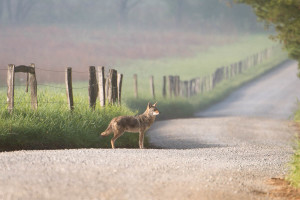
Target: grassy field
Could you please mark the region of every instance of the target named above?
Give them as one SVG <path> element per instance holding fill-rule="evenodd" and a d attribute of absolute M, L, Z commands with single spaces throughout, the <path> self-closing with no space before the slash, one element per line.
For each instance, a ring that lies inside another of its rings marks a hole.
<path fill-rule="evenodd" d="M 39 88 L 38 98 L 39 106 L 37 111 L 32 111 L 30 107 L 30 99 L 29 94 L 25 93 L 23 88 L 19 88 L 14 92 L 16 93 L 15 102 L 15 109 L 11 116 L 6 109 L 6 105 L 1 104 L 0 115 L 0 151 L 8 150 L 29 149 L 50 149 L 73 148 L 110 148 L 110 137 L 100 137 L 100 133 L 105 130 L 110 120 L 114 117 L 121 115 L 132 115 L 136 114 L 125 107 L 108 106 L 102 109 L 98 108 L 94 111 L 88 108 L 88 100 L 86 95 L 79 95 L 75 96 L 75 110 L 71 113 L 67 108 L 66 95 L 59 90 L 51 88 Z M 126 137 L 121 137 L 116 143 L 117 147 L 138 148 L 138 134 L 126 134 Z M 1 102 L 5 102 L 5 95 L 0 95 Z"/>
<path fill-rule="evenodd" d="M 242 84 L 252 80 L 281 63 L 287 59 L 287 55 L 278 47 L 271 58 L 263 63 L 232 79 L 222 82 L 212 91 L 201 94 L 188 99 L 182 97 L 171 99 L 164 99 L 162 96 L 162 80 L 164 75 L 180 75 L 181 80 L 188 80 L 192 78 L 205 76 L 211 74 L 220 66 L 226 66 L 259 52 L 267 47 L 274 45 L 272 41 L 268 40 L 265 35 L 253 35 L 240 38 L 238 42 L 216 48 L 211 48 L 192 57 L 188 58 L 171 58 L 152 60 L 138 60 L 123 64 L 126 66 L 126 68 L 119 67 L 119 71 L 125 74 L 124 79 L 123 99 L 127 106 L 134 110 L 142 111 L 148 101 L 159 101 L 158 106 L 162 114 L 158 119 L 166 119 L 182 117 L 191 117 L 195 111 L 202 109 L 226 97 L 232 91 Z M 133 74 L 138 74 L 138 81 L 139 99 L 133 97 L 134 92 L 133 85 Z M 156 99 L 153 99 L 150 92 L 149 78 L 153 74 L 155 81 Z"/>
<path fill-rule="evenodd" d="M 118 71 L 124 74 L 124 92 L 123 96 L 125 99 L 133 96 L 133 74 L 138 74 L 139 96 L 145 98 L 151 98 L 149 86 L 149 78 L 152 74 L 155 80 L 156 94 L 157 98 L 162 97 L 162 77 L 165 75 L 180 75 L 181 80 L 186 80 L 197 77 L 202 77 L 211 74 L 219 67 L 229 65 L 261 51 L 276 44 L 267 38 L 267 35 L 247 35 L 245 36 L 238 37 L 236 41 L 229 44 L 209 48 L 203 51 L 199 51 L 194 54 L 195 55 L 182 57 L 181 56 L 175 57 L 169 57 L 158 59 L 137 59 L 117 64 L 116 67 Z"/>

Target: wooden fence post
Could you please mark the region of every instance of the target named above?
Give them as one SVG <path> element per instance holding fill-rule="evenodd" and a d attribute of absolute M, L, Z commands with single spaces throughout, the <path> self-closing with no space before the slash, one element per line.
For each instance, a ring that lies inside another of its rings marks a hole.
<path fill-rule="evenodd" d="M 88 89 L 89 93 L 89 106 L 94 110 L 96 105 L 96 101 L 98 94 L 98 87 L 96 75 L 96 70 L 94 66 L 90 66 L 89 69 L 89 85 Z"/>
<path fill-rule="evenodd" d="M 184 84 L 186 93 L 186 97 L 189 98 L 190 96 L 189 83 L 189 81 L 184 81 Z"/>
<path fill-rule="evenodd" d="M 37 95 L 37 83 L 35 69 L 35 65 L 32 63 L 30 66 L 33 68 L 31 72 L 30 74 L 29 72 L 29 79 L 31 94 L 31 104 L 33 109 L 36 110 L 38 106 Z"/>
<path fill-rule="evenodd" d="M 170 98 L 172 98 L 173 92 L 173 83 L 174 81 L 173 76 L 168 76 L 168 82 L 169 90 L 169 94 Z"/>
<path fill-rule="evenodd" d="M 138 85 L 137 74 L 135 74 L 133 75 L 134 81 L 134 90 L 135 98 L 138 98 Z"/>
<path fill-rule="evenodd" d="M 174 84 L 173 88 L 174 92 L 174 96 L 179 96 L 180 90 L 180 77 L 178 76 L 174 76 L 174 79 L 173 84 Z"/>
<path fill-rule="evenodd" d="M 25 92 L 28 93 L 29 79 L 29 74 L 27 71 L 26 76 L 26 85 Z"/>
<path fill-rule="evenodd" d="M 7 80 L 7 87 L 8 85 L 7 96 L 8 110 L 11 114 L 12 113 L 14 106 L 14 71 L 15 65 L 11 64 L 8 65 Z"/>
<path fill-rule="evenodd" d="M 69 111 L 70 110 L 72 111 L 74 108 L 73 96 L 72 83 L 72 69 L 71 67 L 67 67 L 66 69 L 65 76 L 65 80 L 66 88 L 67 98 L 69 107 Z"/>
<path fill-rule="evenodd" d="M 154 82 L 154 78 L 152 75 L 150 78 L 150 88 L 151 94 L 153 99 L 155 99 L 155 93 Z"/>
<path fill-rule="evenodd" d="M 14 103 L 14 85 L 15 73 L 18 72 L 29 73 L 28 78 L 30 86 L 31 94 L 31 105 L 34 110 L 36 110 L 38 106 L 37 97 L 37 84 L 35 70 L 35 66 L 33 63 L 29 66 L 21 65 L 20 66 L 16 66 L 12 64 L 11 63 L 8 67 L 7 80 L 8 89 L 7 93 L 7 97 L 8 109 L 10 113 L 13 111 Z"/>
<path fill-rule="evenodd" d="M 121 98 L 122 86 L 123 74 L 118 74 L 117 81 L 118 95 L 118 104 L 121 105 Z"/>
<path fill-rule="evenodd" d="M 166 76 L 163 76 L 163 89 L 162 94 L 163 92 L 163 97 L 166 98 L 166 84 L 167 80 L 166 82 Z"/>
<path fill-rule="evenodd" d="M 108 78 L 108 82 L 107 80 L 108 86 L 107 94 L 108 102 L 111 104 L 113 104 L 117 102 L 118 95 L 117 78 L 117 71 L 113 69 L 110 69 L 109 71 Z"/>
<path fill-rule="evenodd" d="M 98 67 L 98 78 L 99 94 L 99 98 L 100 106 L 103 107 L 105 106 L 106 97 L 105 90 L 105 80 L 104 67 L 102 66 L 100 67 Z"/>
<path fill-rule="evenodd" d="M 196 78 L 195 79 L 195 94 L 197 94 L 201 93 L 201 79 L 202 78 L 198 77 Z"/>

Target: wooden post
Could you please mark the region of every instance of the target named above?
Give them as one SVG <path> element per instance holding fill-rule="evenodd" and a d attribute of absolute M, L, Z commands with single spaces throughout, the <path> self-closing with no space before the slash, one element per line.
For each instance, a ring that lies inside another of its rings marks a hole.
<path fill-rule="evenodd" d="M 89 95 L 89 106 L 94 110 L 96 105 L 96 101 L 98 94 L 98 87 L 96 75 L 96 70 L 94 66 L 90 66 L 89 69 L 89 89 L 88 87 Z"/>
<path fill-rule="evenodd" d="M 155 99 L 155 93 L 154 82 L 154 78 L 152 75 L 150 78 L 150 88 L 151 94 L 153 99 Z"/>
<path fill-rule="evenodd" d="M 123 74 L 118 74 L 117 81 L 118 95 L 118 104 L 121 105 L 121 98 L 122 86 Z"/>
<path fill-rule="evenodd" d="M 113 69 L 110 69 L 109 71 L 108 78 L 108 82 L 107 80 L 108 85 L 107 96 L 108 102 L 111 104 L 113 104 L 117 102 L 118 95 L 117 78 L 117 71 Z"/>
<path fill-rule="evenodd" d="M 25 92 L 28 93 L 29 79 L 29 72 L 27 72 L 26 75 L 26 85 Z"/>
<path fill-rule="evenodd" d="M 105 88 L 106 94 L 106 100 L 110 105 L 112 101 L 112 97 L 111 84 L 111 70 L 109 70 L 107 76 L 105 86 L 106 90 Z"/>
<path fill-rule="evenodd" d="M 242 61 L 239 61 L 238 64 L 238 74 L 241 74 L 242 72 L 243 65 Z"/>
<path fill-rule="evenodd" d="M 191 79 L 189 82 L 189 92 L 190 96 L 194 96 L 195 94 L 195 79 Z"/>
<path fill-rule="evenodd" d="M 190 96 L 189 85 L 189 81 L 184 81 L 184 84 L 186 93 L 186 97 L 189 98 Z"/>
<path fill-rule="evenodd" d="M 31 93 L 31 104 L 33 109 L 36 110 L 38 106 L 37 95 L 37 83 L 35 70 L 35 66 L 33 63 L 30 65 L 32 68 L 31 73 L 29 75 L 29 81 Z"/>
<path fill-rule="evenodd" d="M 198 77 L 196 78 L 195 79 L 195 94 L 197 94 L 201 93 L 201 79 L 202 78 Z"/>
<path fill-rule="evenodd" d="M 118 102 L 118 77 L 117 70 L 111 69 L 112 73 L 111 83 L 112 89 L 112 103 L 115 104 Z"/>
<path fill-rule="evenodd" d="M 138 85 L 137 74 L 134 74 L 133 79 L 134 77 L 134 90 L 135 98 L 138 98 Z"/>
<path fill-rule="evenodd" d="M 109 71 L 106 77 L 105 82 L 105 93 L 106 101 L 110 102 L 109 101 L 109 97 L 110 93 L 109 95 L 110 80 L 109 81 L 110 77 L 110 73 L 109 75 L 110 71 Z"/>
<path fill-rule="evenodd" d="M 210 78 L 209 76 L 209 81 L 210 87 L 209 85 L 210 89 L 209 88 L 210 91 L 214 89 L 213 81 L 214 75 L 215 74 L 211 74 Z"/>
<path fill-rule="evenodd" d="M 173 76 L 168 76 L 168 82 L 169 90 L 169 94 L 170 98 L 172 98 L 173 92 L 173 84 L 174 80 L 173 82 Z"/>
<path fill-rule="evenodd" d="M 11 64 L 8 65 L 7 80 L 7 87 L 8 85 L 7 96 L 8 110 L 11 114 L 12 113 L 14 106 L 14 71 L 15 65 Z"/>
<path fill-rule="evenodd" d="M 72 111 L 74 108 L 73 96 L 72 85 L 72 69 L 73 68 L 70 67 L 66 68 L 65 77 L 66 90 L 68 103 L 69 107 L 69 111 L 70 110 Z"/>
<path fill-rule="evenodd" d="M 100 67 L 98 67 L 98 78 L 99 94 L 99 98 L 100 106 L 103 107 L 105 106 L 106 97 L 105 94 L 105 80 L 104 67 L 102 66 Z"/>
<path fill-rule="evenodd" d="M 184 82 L 182 81 L 180 81 L 180 90 L 179 95 L 183 97 L 185 96 L 184 87 Z"/>
<path fill-rule="evenodd" d="M 174 91 L 174 95 L 176 96 L 179 96 L 180 90 L 180 77 L 179 76 L 175 76 L 174 79 L 174 89 L 173 87 Z"/>
<path fill-rule="evenodd" d="M 167 80 L 166 82 L 166 76 L 163 76 L 163 89 L 162 94 L 163 92 L 163 97 L 166 98 L 166 84 Z"/>
<path fill-rule="evenodd" d="M 175 97 L 178 96 L 177 91 L 177 76 L 173 76 L 173 86 L 172 87 L 173 93 Z"/>

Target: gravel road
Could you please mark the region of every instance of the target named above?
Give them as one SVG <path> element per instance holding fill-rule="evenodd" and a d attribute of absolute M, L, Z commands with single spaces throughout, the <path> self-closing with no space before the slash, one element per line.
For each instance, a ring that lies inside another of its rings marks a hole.
<path fill-rule="evenodd" d="M 297 76 L 298 70 L 298 63 L 294 61 L 287 61 L 279 67 L 272 70 L 271 72 L 244 86 L 232 93 L 228 98 L 204 111 L 197 113 L 196 116 L 201 117 L 239 116 L 265 117 L 275 119 L 288 119 L 296 108 L 296 103 L 299 98 L 300 100 L 300 80 Z"/>
<path fill-rule="evenodd" d="M 153 149 L 89 149 L 67 150 L 0 152 L 0 199 L 119 199 L 268 199 L 268 192 L 272 187 L 265 182 L 272 177 L 282 177 L 287 170 L 286 164 L 293 152 L 292 148 L 293 138 L 296 132 L 296 126 L 291 122 L 286 120 L 291 113 L 290 107 L 285 104 L 293 105 L 297 96 L 293 96 L 287 102 L 282 100 L 274 101 L 279 104 L 270 108 L 258 107 L 256 115 L 253 111 L 250 115 L 234 109 L 244 109 L 244 107 L 232 107 L 231 112 L 223 112 L 219 115 L 217 111 L 225 108 L 217 108 L 213 107 L 202 113 L 196 113 L 202 118 L 180 119 L 156 122 L 148 133 Z M 277 77 L 277 81 L 271 82 L 275 89 L 270 88 L 266 91 L 257 90 L 254 95 L 250 86 L 245 86 L 240 95 L 234 97 L 228 96 L 233 99 L 223 106 L 229 106 L 233 100 L 238 103 L 240 98 L 248 96 L 247 100 L 254 98 L 253 102 L 257 102 L 257 96 L 260 96 L 259 101 L 263 103 L 272 100 L 267 94 L 271 93 L 275 95 L 275 90 L 280 90 L 286 98 L 289 94 L 283 93 L 290 87 L 295 88 L 290 92 L 300 94 L 299 81 L 295 83 L 293 79 L 297 71 L 295 62 L 288 62 L 285 67 L 281 67 L 251 84 L 263 88 L 259 83 Z M 280 112 L 274 112 L 270 115 L 263 115 L 273 109 L 281 109 L 281 107 L 289 107 L 283 116 Z M 252 104 L 244 104 L 251 110 Z M 283 73 L 291 68 L 290 73 Z M 214 114 L 210 114 L 213 110 Z"/>

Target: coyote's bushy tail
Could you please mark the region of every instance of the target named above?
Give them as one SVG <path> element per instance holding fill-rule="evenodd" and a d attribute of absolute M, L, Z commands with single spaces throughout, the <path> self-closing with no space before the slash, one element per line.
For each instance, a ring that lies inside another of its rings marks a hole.
<path fill-rule="evenodd" d="M 112 127 L 110 123 L 107 128 L 104 132 L 101 133 L 101 136 L 107 136 L 112 133 Z"/>

